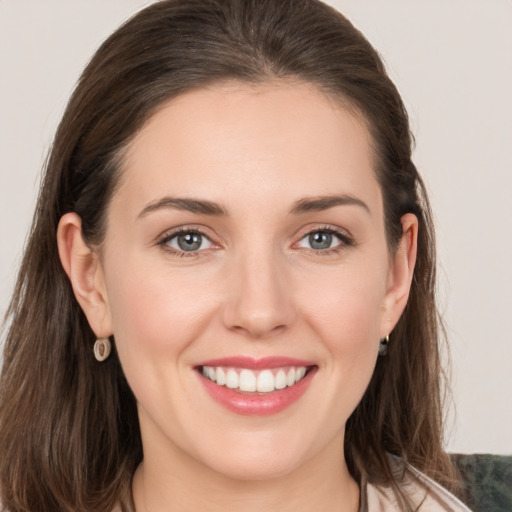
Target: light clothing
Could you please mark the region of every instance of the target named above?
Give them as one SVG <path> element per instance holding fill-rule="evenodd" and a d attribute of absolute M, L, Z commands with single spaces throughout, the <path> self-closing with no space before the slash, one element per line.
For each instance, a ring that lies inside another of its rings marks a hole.
<path fill-rule="evenodd" d="M 398 487 L 409 500 L 414 510 L 418 512 L 471 512 L 469 508 L 451 493 L 434 481 L 411 466 L 405 463 L 400 458 L 392 457 L 393 465 L 400 477 Z M 392 485 L 375 485 L 362 481 L 361 486 L 361 502 L 359 512 L 393 512 L 401 510 L 399 506 L 400 502 L 396 492 Z"/>

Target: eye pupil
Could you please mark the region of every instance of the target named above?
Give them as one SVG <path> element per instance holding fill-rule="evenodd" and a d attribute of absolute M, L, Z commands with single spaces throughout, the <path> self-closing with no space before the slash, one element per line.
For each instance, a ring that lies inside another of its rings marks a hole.
<path fill-rule="evenodd" d="M 202 239 L 201 235 L 194 233 L 186 233 L 178 236 L 177 239 L 177 243 L 181 250 L 186 251 L 192 251 L 197 250 L 201 247 Z"/>
<path fill-rule="evenodd" d="M 309 241 L 311 248 L 316 249 L 326 249 L 331 247 L 332 241 L 332 234 L 325 232 L 318 231 L 313 233 L 309 235 Z"/>

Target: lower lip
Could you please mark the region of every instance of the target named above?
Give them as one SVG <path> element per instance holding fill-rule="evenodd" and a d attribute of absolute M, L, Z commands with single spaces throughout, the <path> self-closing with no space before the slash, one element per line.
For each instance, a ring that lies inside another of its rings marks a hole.
<path fill-rule="evenodd" d="M 224 386 L 220 386 L 208 379 L 198 372 L 198 375 L 203 385 L 212 398 L 227 409 L 239 415 L 252 415 L 263 416 L 275 414 L 287 408 L 299 399 L 305 392 L 309 386 L 318 368 L 314 367 L 298 382 L 292 386 L 272 392 L 263 394 L 247 394 L 233 390 Z"/>

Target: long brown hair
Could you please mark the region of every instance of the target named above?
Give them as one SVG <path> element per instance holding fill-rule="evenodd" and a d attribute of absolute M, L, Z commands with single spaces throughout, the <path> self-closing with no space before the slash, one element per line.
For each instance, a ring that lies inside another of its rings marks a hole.
<path fill-rule="evenodd" d="M 105 213 L 122 167 L 123 151 L 147 119 L 165 102 L 183 92 L 225 80 L 260 83 L 276 79 L 293 79 L 313 84 L 363 116 L 371 132 L 377 160 L 375 172 L 382 188 L 389 250 L 394 251 L 402 235 L 400 217 L 410 211 L 419 218 L 418 258 L 408 305 L 392 335 L 388 355 L 379 359 L 367 392 L 347 423 L 345 451 L 349 468 L 356 478 L 363 476 L 372 482 L 394 482 L 387 452 L 398 455 L 446 486 L 451 480 L 451 466 L 442 446 L 442 411 L 438 321 L 435 300 L 435 247 L 432 220 L 425 188 L 411 160 L 412 142 L 406 110 L 378 55 L 365 38 L 340 13 L 316 0 L 165 0 L 152 5 L 135 15 L 102 44 L 84 71 L 66 109 L 48 159 L 32 227 L 7 319 L 10 324 L 6 339 L 0 389 L 0 465 L 1 499 L 8 511 L 105 511 L 121 500 L 128 508 L 131 477 L 143 457 L 135 400 L 123 374 L 116 352 L 101 366 L 94 359 L 92 347 L 95 338 L 77 302 L 59 260 L 55 235 L 60 217 L 70 211 L 81 216 L 84 240 L 91 245 L 100 245 L 105 231 Z"/>

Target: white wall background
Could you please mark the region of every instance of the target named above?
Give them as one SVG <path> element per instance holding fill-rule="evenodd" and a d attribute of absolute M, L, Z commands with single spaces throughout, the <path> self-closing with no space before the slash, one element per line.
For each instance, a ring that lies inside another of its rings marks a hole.
<path fill-rule="evenodd" d="M 447 445 L 450 451 L 512 454 L 512 4 L 511 0 L 331 0 L 370 40 L 381 53 L 406 102 L 417 139 L 416 162 L 429 187 L 438 226 L 441 268 L 440 293 L 452 348 L 454 401 L 457 407 Z M 40 169 L 66 101 L 79 74 L 99 43 L 122 22 L 150 0 L 0 0 L 0 315 L 6 309 L 35 203 Z"/>

